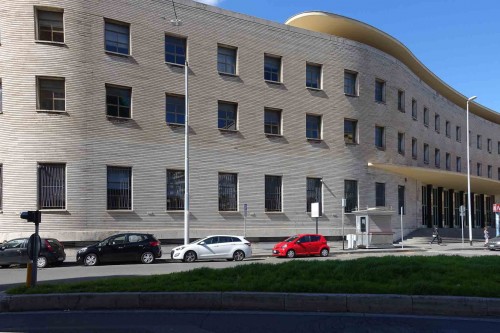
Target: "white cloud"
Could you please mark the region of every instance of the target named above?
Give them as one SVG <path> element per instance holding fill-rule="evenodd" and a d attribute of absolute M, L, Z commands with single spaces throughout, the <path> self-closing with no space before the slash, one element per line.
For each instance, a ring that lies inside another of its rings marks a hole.
<path fill-rule="evenodd" d="M 201 3 L 209 4 L 207 5 L 217 6 L 223 1 L 225 0 L 194 0 Z"/>

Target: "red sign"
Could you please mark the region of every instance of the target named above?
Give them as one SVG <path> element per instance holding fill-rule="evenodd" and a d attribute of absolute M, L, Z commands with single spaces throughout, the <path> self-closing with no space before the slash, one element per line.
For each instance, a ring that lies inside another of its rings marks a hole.
<path fill-rule="evenodd" d="M 497 212 L 500 213 L 500 204 L 493 204 L 493 212 Z"/>

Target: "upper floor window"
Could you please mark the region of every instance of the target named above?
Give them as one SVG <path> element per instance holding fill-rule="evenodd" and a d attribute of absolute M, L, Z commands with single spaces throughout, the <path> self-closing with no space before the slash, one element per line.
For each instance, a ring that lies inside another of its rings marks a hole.
<path fill-rule="evenodd" d="M 219 173 L 218 178 L 218 193 L 219 211 L 238 211 L 238 178 L 236 173 Z"/>
<path fill-rule="evenodd" d="M 128 167 L 123 167 L 107 166 L 107 210 L 132 210 L 132 168 Z"/>
<path fill-rule="evenodd" d="M 488 178 L 492 178 L 492 166 L 490 165 L 488 165 L 487 174 L 488 172 Z"/>
<path fill-rule="evenodd" d="M 482 137 L 481 135 L 477 135 L 477 149 L 482 149 Z"/>
<path fill-rule="evenodd" d="M 319 210 L 321 216 L 322 208 L 322 183 L 321 178 L 307 178 L 306 181 L 307 181 L 306 206 L 307 212 L 311 212 L 311 204 L 314 203 L 319 203 L 320 208 Z"/>
<path fill-rule="evenodd" d="M 414 99 L 412 99 L 412 117 L 415 121 L 416 120 L 418 116 L 417 101 Z"/>
<path fill-rule="evenodd" d="M 130 26 L 128 23 L 106 20 L 105 23 L 105 49 L 106 51 L 124 55 L 130 55 Z"/>
<path fill-rule="evenodd" d="M 186 61 L 186 38 L 178 37 L 167 35 L 165 35 L 165 62 L 173 64 L 181 65 L 185 65 Z"/>
<path fill-rule="evenodd" d="M 63 10 L 61 9 L 48 10 L 36 9 L 37 33 L 37 40 L 42 41 L 46 41 L 60 43 L 64 43 L 64 33 L 63 14 Z"/>
<path fill-rule="evenodd" d="M 274 82 L 281 82 L 281 57 L 272 56 L 268 55 L 265 55 L 264 60 L 264 80 Z"/>
<path fill-rule="evenodd" d="M 461 128 L 460 126 L 456 126 L 456 140 L 457 142 L 461 142 Z"/>
<path fill-rule="evenodd" d="M 264 112 L 264 134 L 280 135 L 282 134 L 281 129 L 281 110 L 271 109 L 265 109 Z"/>
<path fill-rule="evenodd" d="M 398 110 L 402 112 L 405 112 L 405 92 L 401 90 L 398 90 Z"/>
<path fill-rule="evenodd" d="M 352 71 L 345 70 L 344 73 L 344 93 L 347 95 L 353 96 L 357 96 L 357 73 Z"/>
<path fill-rule="evenodd" d="M 344 180 L 344 197 L 346 200 L 346 205 L 344 209 L 344 213 L 349 213 L 357 209 L 358 207 L 358 182 L 355 180 Z"/>
<path fill-rule="evenodd" d="M 424 163 L 427 164 L 429 163 L 429 145 L 424 143 Z"/>
<path fill-rule="evenodd" d="M 399 132 L 398 133 L 398 153 L 402 155 L 406 154 L 405 153 L 405 133 Z"/>
<path fill-rule="evenodd" d="M 65 182 L 66 176 L 66 164 L 54 164 L 45 163 L 41 164 L 38 164 L 38 209 L 66 209 L 66 186 Z"/>
<path fill-rule="evenodd" d="M 447 137 L 451 137 L 451 129 L 450 122 L 448 121 L 446 121 L 445 126 L 445 133 Z"/>
<path fill-rule="evenodd" d="M 383 207 L 386 205 L 385 200 L 385 183 L 380 183 L 376 182 L 375 184 L 375 188 L 376 198 L 375 206 L 379 207 Z"/>
<path fill-rule="evenodd" d="M 106 98 L 107 112 L 107 116 L 112 117 L 127 118 L 131 118 L 131 101 L 132 89 L 128 87 L 122 87 L 110 85 L 106 85 Z"/>
<path fill-rule="evenodd" d="M 282 212 L 282 176 L 277 176 L 265 175 L 265 212 Z"/>
<path fill-rule="evenodd" d="M 456 159 L 456 172 L 461 172 L 461 157 L 457 156 Z"/>
<path fill-rule="evenodd" d="M 38 102 L 37 109 L 41 110 L 60 111 L 65 111 L 65 78 L 59 78 L 37 77 L 38 95 Z"/>
<path fill-rule="evenodd" d="M 481 163 L 477 163 L 477 176 L 482 176 L 482 165 Z"/>
<path fill-rule="evenodd" d="M 446 158 L 445 156 L 446 160 L 445 162 L 446 164 L 446 170 L 451 170 L 451 157 L 450 153 L 446 153 Z"/>
<path fill-rule="evenodd" d="M 185 182 L 184 170 L 167 170 L 167 187 L 166 191 L 167 205 L 167 210 L 184 210 L 184 204 Z"/>
<path fill-rule="evenodd" d="M 413 159 L 417 159 L 418 155 L 418 143 L 416 138 L 412 138 L 412 157 Z"/>
<path fill-rule="evenodd" d="M 2 98 L 3 91 L 1 78 L 0 80 L 0 113 L 4 112 L 3 111 Z"/>
<path fill-rule="evenodd" d="M 237 104 L 233 103 L 218 101 L 218 129 L 237 131 Z"/>
<path fill-rule="evenodd" d="M 424 107 L 424 125 L 428 127 L 429 125 L 429 112 L 428 108 Z"/>
<path fill-rule="evenodd" d="M 487 141 L 487 149 L 488 153 L 492 153 L 492 140 L 488 138 Z"/>
<path fill-rule="evenodd" d="M 402 211 L 404 216 L 406 214 L 405 203 L 405 186 L 399 185 L 398 186 L 398 214 L 401 215 L 401 211 Z"/>
<path fill-rule="evenodd" d="M 176 95 L 170 95 L 166 94 L 166 120 L 167 124 L 184 125 L 185 123 L 185 97 Z"/>
<path fill-rule="evenodd" d="M 237 65 L 237 48 L 224 46 L 219 45 L 218 48 L 217 64 L 218 72 L 226 74 L 236 75 Z"/>
<path fill-rule="evenodd" d="M 306 117 L 306 138 L 309 139 L 315 139 L 320 140 L 321 138 L 321 116 L 319 115 L 313 115 L 307 114 Z"/>
<path fill-rule="evenodd" d="M 357 120 L 348 119 L 344 119 L 344 139 L 345 143 L 353 143 L 351 144 L 357 143 Z"/>
<path fill-rule="evenodd" d="M 375 126 L 375 146 L 380 149 L 385 149 L 385 127 L 379 126 Z"/>
<path fill-rule="evenodd" d="M 497 169 L 497 179 L 500 180 L 500 167 L 498 168 Z"/>
<path fill-rule="evenodd" d="M 307 63 L 306 66 L 306 87 L 309 88 L 318 89 L 322 89 L 322 66 L 317 64 Z"/>
<path fill-rule="evenodd" d="M 437 114 L 435 116 L 435 131 L 439 133 L 440 131 L 440 116 L 441 115 Z"/>
<path fill-rule="evenodd" d="M 375 82 L 375 101 L 378 102 L 385 102 L 385 94 L 386 82 L 380 79 L 376 79 Z"/>
<path fill-rule="evenodd" d="M 500 142 L 499 140 L 497 144 L 498 148 L 497 146 L 498 154 L 500 154 Z"/>
<path fill-rule="evenodd" d="M 435 151 L 435 167 L 440 168 L 440 150 L 436 148 Z"/>

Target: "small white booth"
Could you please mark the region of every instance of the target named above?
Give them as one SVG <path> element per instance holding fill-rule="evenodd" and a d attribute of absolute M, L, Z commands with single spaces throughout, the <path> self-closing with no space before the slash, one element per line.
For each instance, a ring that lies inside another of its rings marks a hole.
<path fill-rule="evenodd" d="M 359 248 L 393 248 L 393 236 L 394 232 L 392 231 L 391 218 L 396 212 L 383 207 L 375 207 L 373 208 L 368 208 L 365 210 L 361 210 L 353 211 L 356 217 L 356 246 Z"/>

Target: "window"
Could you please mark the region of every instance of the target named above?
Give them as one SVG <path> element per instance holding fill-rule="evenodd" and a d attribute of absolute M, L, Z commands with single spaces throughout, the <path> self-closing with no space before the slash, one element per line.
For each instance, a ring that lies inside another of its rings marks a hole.
<path fill-rule="evenodd" d="M 126 23 L 106 20 L 105 23 L 105 49 L 106 51 L 124 55 L 130 55 L 130 25 Z"/>
<path fill-rule="evenodd" d="M 385 149 L 385 128 L 380 126 L 375 126 L 375 146 L 380 149 Z"/>
<path fill-rule="evenodd" d="M 417 120 L 418 115 L 417 102 L 415 99 L 412 99 L 412 118 L 415 120 Z"/>
<path fill-rule="evenodd" d="M 456 140 L 457 142 L 461 142 L 461 128 L 460 126 L 456 126 Z"/>
<path fill-rule="evenodd" d="M 345 70 L 344 73 L 344 93 L 347 95 L 353 96 L 357 96 L 357 73 L 355 72 Z"/>
<path fill-rule="evenodd" d="M 237 131 L 237 104 L 233 103 L 221 102 L 219 100 L 218 107 L 218 128 L 224 130 L 230 130 Z"/>
<path fill-rule="evenodd" d="M 264 112 L 264 130 L 265 134 L 277 135 L 281 135 L 281 111 L 279 110 L 269 109 L 265 109 Z"/>
<path fill-rule="evenodd" d="M 2 82 L 0 79 L 0 113 L 4 112 L 3 111 L 2 102 L 2 93 L 3 91 L 2 86 Z"/>
<path fill-rule="evenodd" d="M 65 190 L 66 188 L 65 184 L 66 164 L 38 164 L 38 209 L 66 209 L 66 194 Z"/>
<path fill-rule="evenodd" d="M 482 149 L 482 137 L 481 135 L 477 135 L 477 149 Z"/>
<path fill-rule="evenodd" d="M 50 11 L 38 9 L 36 10 L 37 20 L 37 40 L 42 41 L 47 41 L 51 42 L 64 43 L 63 10 L 54 10 Z"/>
<path fill-rule="evenodd" d="M 3 209 L 3 166 L 4 165 L 0 164 L 0 211 L 4 210 Z"/>
<path fill-rule="evenodd" d="M 488 178 L 492 178 L 492 166 L 490 165 L 488 165 L 487 173 Z"/>
<path fill-rule="evenodd" d="M 132 210 L 132 168 L 128 167 L 119 167 L 107 166 L 107 210 Z"/>
<path fill-rule="evenodd" d="M 477 176 L 482 176 L 482 165 L 481 163 L 477 163 Z"/>
<path fill-rule="evenodd" d="M 436 148 L 435 151 L 435 167 L 440 168 L 440 150 Z"/>
<path fill-rule="evenodd" d="M 345 143 L 350 143 L 352 144 L 357 143 L 357 120 L 348 119 L 344 119 L 344 139 Z"/>
<path fill-rule="evenodd" d="M 428 127 L 429 125 L 429 111 L 425 106 L 424 108 L 424 125 Z"/>
<path fill-rule="evenodd" d="M 265 55 L 264 60 L 264 80 L 268 81 L 277 82 L 281 82 L 281 58 L 279 57 L 275 57 L 267 55 Z"/>
<path fill-rule="evenodd" d="M 170 95 L 166 95 L 166 120 L 167 124 L 184 125 L 185 123 L 185 97 L 183 96 Z"/>
<path fill-rule="evenodd" d="M 127 87 L 120 87 L 116 86 L 106 85 L 106 96 L 107 112 L 107 116 L 112 117 L 131 118 L 131 99 L 132 89 Z"/>
<path fill-rule="evenodd" d="M 47 78 L 37 77 L 38 91 L 38 103 L 37 107 L 39 110 L 60 111 L 65 111 L 65 78 Z"/>
<path fill-rule="evenodd" d="M 429 145 L 424 143 L 424 163 L 427 164 L 429 163 Z"/>
<path fill-rule="evenodd" d="M 491 155 L 492 151 L 492 140 L 488 138 L 487 141 L 487 149 L 488 153 L 490 153 Z"/>
<path fill-rule="evenodd" d="M 173 64 L 181 65 L 185 65 L 186 61 L 186 38 L 170 36 L 165 34 L 165 62 Z"/>
<path fill-rule="evenodd" d="M 456 172 L 461 172 L 461 157 L 456 157 Z"/>
<path fill-rule="evenodd" d="M 398 185 L 398 214 L 401 215 L 401 207 L 403 210 L 403 215 L 407 214 L 406 213 L 405 204 L 405 186 Z"/>
<path fill-rule="evenodd" d="M 321 116 L 317 115 L 308 115 L 310 114 L 306 115 L 306 138 L 308 139 L 312 139 L 321 140 Z"/>
<path fill-rule="evenodd" d="M 349 213 L 355 210 L 357 210 L 358 206 L 358 182 L 355 180 L 345 180 L 344 183 L 344 197 L 346 200 L 346 205 L 344 209 L 345 213 Z"/>
<path fill-rule="evenodd" d="M 417 159 L 418 155 L 418 143 L 416 138 L 412 138 L 412 157 L 413 159 Z"/>
<path fill-rule="evenodd" d="M 237 174 L 233 173 L 219 173 L 218 178 L 218 191 L 219 211 L 237 211 L 238 206 L 237 195 Z"/>
<path fill-rule="evenodd" d="M 439 133 L 440 131 L 440 118 L 439 114 L 436 114 L 435 117 L 435 131 Z"/>
<path fill-rule="evenodd" d="M 385 205 L 385 183 L 380 183 L 376 182 L 375 184 L 375 188 L 376 198 L 375 206 L 380 207 L 384 207 Z"/>
<path fill-rule="evenodd" d="M 184 210 L 184 205 L 185 183 L 185 175 L 183 170 L 167 170 L 167 186 L 166 188 L 167 210 Z"/>
<path fill-rule="evenodd" d="M 446 158 L 445 162 L 446 166 L 446 170 L 451 170 L 451 157 L 450 153 L 446 153 L 445 160 Z"/>
<path fill-rule="evenodd" d="M 446 121 L 445 126 L 445 133 L 447 137 L 451 137 L 451 126 L 449 121 Z"/>
<path fill-rule="evenodd" d="M 497 151 L 498 149 L 498 154 L 500 154 L 500 141 L 498 141 L 497 146 L 498 144 Z M 0 87 L 1 89 L 1 85 Z"/>
<path fill-rule="evenodd" d="M 318 202 L 320 207 L 319 211 L 321 216 L 322 208 L 322 182 L 320 178 L 307 178 L 307 194 L 306 192 L 307 200 L 307 212 L 311 212 L 311 203 L 313 203 Z"/>
<path fill-rule="evenodd" d="M 375 82 L 375 101 L 378 102 L 385 102 L 385 92 L 386 82 L 382 80 L 378 79 L 376 79 Z"/>
<path fill-rule="evenodd" d="M 273 176 L 265 175 L 265 212 L 282 212 L 282 176 Z"/>
<path fill-rule="evenodd" d="M 309 88 L 318 89 L 322 89 L 321 80 L 322 82 L 321 78 L 322 66 L 320 65 L 308 63 L 306 65 L 306 87 Z"/>
<path fill-rule="evenodd" d="M 497 171 L 498 175 L 497 173 L 497 179 L 500 180 L 500 166 L 498 169 L 497 167 Z"/>
<path fill-rule="evenodd" d="M 400 132 L 398 132 L 398 152 L 399 154 L 404 155 L 405 153 L 405 134 Z"/>
<path fill-rule="evenodd" d="M 402 112 L 405 112 L 405 95 L 404 91 L 400 90 L 398 90 L 398 110 Z"/>
<path fill-rule="evenodd" d="M 229 47 L 222 46 L 218 45 L 218 58 L 217 56 L 218 65 L 217 63 L 218 72 L 226 74 L 236 75 L 237 53 L 237 49 Z"/>

